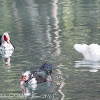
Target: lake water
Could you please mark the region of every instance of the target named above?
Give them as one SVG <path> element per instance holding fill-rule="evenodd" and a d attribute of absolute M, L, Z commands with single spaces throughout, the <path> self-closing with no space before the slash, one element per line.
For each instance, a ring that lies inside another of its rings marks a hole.
<path fill-rule="evenodd" d="M 77 43 L 85 43 L 87 44 L 96 43 L 100 44 L 100 0 L 0 0 L 0 34 L 6 31 L 10 33 L 11 40 L 15 46 L 15 50 L 10 58 L 10 62 L 11 66 L 4 66 L 1 54 L 0 57 L 0 100 L 56 100 L 100 100 L 100 62 L 92 62 L 84 60 L 81 54 L 80 54 L 74 50 L 73 45 Z M 53 68 L 52 78 L 53 82 L 50 84 L 46 83 L 40 84 L 35 88 L 32 91 L 32 87 L 26 87 L 24 88 L 19 85 L 21 77 L 21 73 L 27 70 L 33 71 L 39 68 L 45 62 L 52 64 Z M 23 94 L 22 90 L 27 90 Z"/>

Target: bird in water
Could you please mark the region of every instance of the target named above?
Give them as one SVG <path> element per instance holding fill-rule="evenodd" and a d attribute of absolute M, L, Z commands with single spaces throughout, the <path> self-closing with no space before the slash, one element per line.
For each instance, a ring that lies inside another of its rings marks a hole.
<path fill-rule="evenodd" d="M 85 59 L 91 61 L 100 61 L 100 45 L 96 44 L 89 44 L 91 45 L 83 44 L 75 44 L 74 47 L 75 50 L 82 54 Z"/>
<path fill-rule="evenodd" d="M 2 57 L 3 63 L 4 61 L 5 66 L 10 66 L 10 58 L 15 48 L 15 47 L 10 40 L 9 34 L 6 32 L 2 35 L 0 35 L 0 53 Z"/>
<path fill-rule="evenodd" d="M 37 85 L 35 84 L 47 82 L 51 80 L 52 66 L 53 65 L 49 64 L 46 63 L 44 64 L 38 69 L 32 72 L 30 71 L 26 71 L 23 73 L 22 74 L 20 85 L 23 85 L 24 83 L 28 84 L 32 84 Z"/>
<path fill-rule="evenodd" d="M 6 32 L 1 36 L 0 34 L 0 50 L 14 50 L 15 47 L 14 46 L 10 40 L 10 37 L 8 33 Z"/>

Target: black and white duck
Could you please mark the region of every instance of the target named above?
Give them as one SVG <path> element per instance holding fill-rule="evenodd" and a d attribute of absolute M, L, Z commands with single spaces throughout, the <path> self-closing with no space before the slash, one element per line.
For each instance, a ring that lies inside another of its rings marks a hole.
<path fill-rule="evenodd" d="M 47 82 L 51 80 L 52 66 L 53 65 L 49 64 L 46 63 L 44 64 L 38 69 L 32 72 L 30 71 L 26 71 L 23 73 L 22 74 L 20 85 L 23 85 L 24 83 L 29 84 L 35 84 Z"/>

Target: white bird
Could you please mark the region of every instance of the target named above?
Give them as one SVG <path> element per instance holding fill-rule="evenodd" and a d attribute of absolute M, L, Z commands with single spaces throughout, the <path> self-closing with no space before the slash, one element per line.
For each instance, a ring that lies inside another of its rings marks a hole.
<path fill-rule="evenodd" d="M 91 45 L 83 44 L 75 44 L 74 47 L 75 50 L 82 54 L 85 59 L 91 61 L 100 61 L 100 45 L 96 44 L 89 44 Z"/>
<path fill-rule="evenodd" d="M 7 50 L 14 50 L 14 47 L 10 40 L 9 34 L 6 32 L 1 36 L 0 37 L 0 50 L 4 50 L 2 51 Z"/>

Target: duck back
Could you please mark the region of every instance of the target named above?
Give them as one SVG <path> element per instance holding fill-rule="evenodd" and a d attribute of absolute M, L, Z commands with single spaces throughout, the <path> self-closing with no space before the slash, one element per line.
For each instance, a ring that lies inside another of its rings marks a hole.
<path fill-rule="evenodd" d="M 45 70 L 47 73 L 51 75 L 52 71 L 52 65 L 50 64 L 44 63 L 40 68 L 41 70 Z"/>
<path fill-rule="evenodd" d="M 39 69 L 33 72 L 32 73 L 35 78 L 36 78 L 37 82 L 38 83 L 42 83 L 47 81 L 49 77 L 50 75 L 51 77 L 52 69 L 52 65 L 50 64 L 44 63 Z"/>
<path fill-rule="evenodd" d="M 83 56 L 86 60 L 95 61 L 100 61 L 100 45 L 96 44 L 95 45 L 94 43 L 89 45 L 85 44 L 75 44 L 74 46 L 75 50 L 82 54 Z"/>

